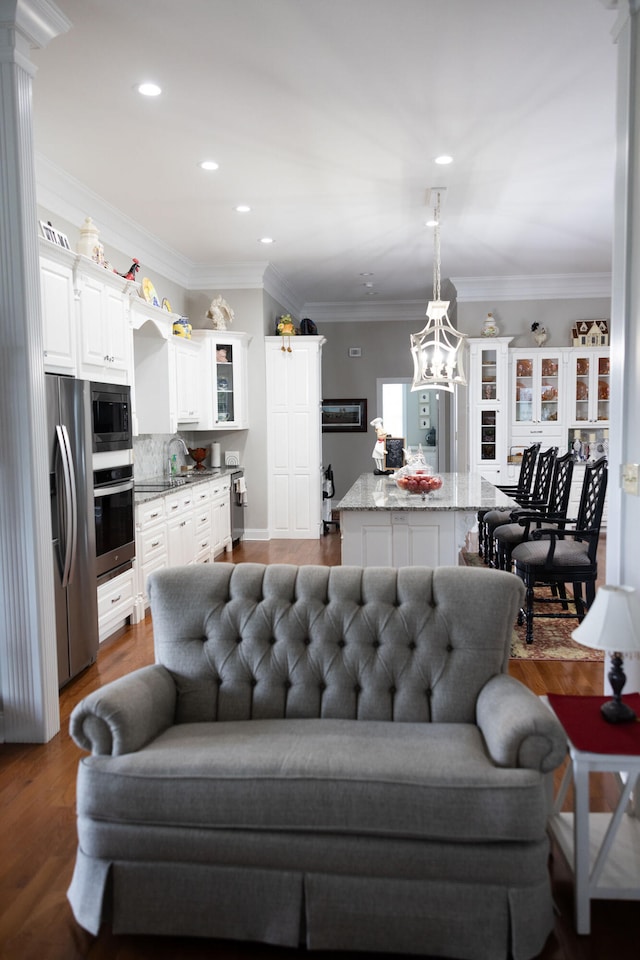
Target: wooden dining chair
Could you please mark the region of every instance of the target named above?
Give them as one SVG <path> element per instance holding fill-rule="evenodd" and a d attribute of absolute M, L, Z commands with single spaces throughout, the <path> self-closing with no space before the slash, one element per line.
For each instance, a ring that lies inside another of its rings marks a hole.
<path fill-rule="evenodd" d="M 539 529 L 545 526 L 563 526 L 566 522 L 573 475 L 574 461 L 572 454 L 568 453 L 554 460 L 547 502 L 536 503 L 532 501 L 529 505 L 511 513 L 509 522 L 496 526 L 493 530 L 493 553 L 494 564 L 497 568 L 510 571 L 512 563 L 512 551 L 516 546 L 530 538 L 531 529 Z"/>
<path fill-rule="evenodd" d="M 548 509 L 549 496 L 554 466 L 557 455 L 558 448 L 554 446 L 539 454 L 536 465 L 533 487 L 530 493 L 511 495 L 519 503 L 519 510 Z M 493 509 L 486 513 L 483 520 L 485 552 L 485 563 L 491 566 L 497 566 L 494 550 L 494 530 L 501 525 L 509 522 L 518 511 L 512 507 Z"/>
<path fill-rule="evenodd" d="M 497 485 L 498 489 L 510 496 L 515 496 L 518 492 L 522 495 L 529 494 L 533 483 L 535 464 L 541 444 L 535 443 L 524 450 L 521 464 L 518 485 Z M 489 512 L 486 508 L 477 511 L 478 531 L 478 553 L 481 558 L 485 559 L 485 544 L 484 517 Z"/>
<path fill-rule="evenodd" d="M 526 644 L 533 643 L 533 625 L 535 617 L 554 618 L 576 617 L 581 622 L 594 599 L 597 574 L 597 549 L 606 493 L 608 472 L 607 458 L 603 457 L 586 465 L 577 518 L 557 527 L 531 529 L 529 539 L 515 547 L 512 552 L 514 571 L 523 581 L 526 589 L 524 609 L 521 614 L 526 624 Z M 535 595 L 535 585 L 550 585 L 553 591 L 551 596 Z M 554 605 L 562 605 L 562 612 L 542 612 Z M 572 597 L 567 596 L 566 585 L 572 586 Z M 581 591 L 584 583 L 585 597 Z"/>

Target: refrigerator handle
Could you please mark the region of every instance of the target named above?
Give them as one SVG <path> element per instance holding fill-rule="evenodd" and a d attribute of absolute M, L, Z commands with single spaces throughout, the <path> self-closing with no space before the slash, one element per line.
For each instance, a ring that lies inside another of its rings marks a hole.
<path fill-rule="evenodd" d="M 68 432 L 65 425 L 57 425 L 56 430 L 64 477 L 65 517 L 65 536 L 63 570 L 61 581 L 62 588 L 68 586 L 74 569 L 77 545 L 77 495 L 75 475 Z"/>

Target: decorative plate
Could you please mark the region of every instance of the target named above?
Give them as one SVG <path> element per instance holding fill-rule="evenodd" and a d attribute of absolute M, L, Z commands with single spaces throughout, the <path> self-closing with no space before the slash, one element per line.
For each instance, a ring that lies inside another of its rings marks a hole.
<path fill-rule="evenodd" d="M 173 313 L 171 305 L 168 299 L 165 297 L 162 301 L 162 308 L 168 312 Z"/>
<path fill-rule="evenodd" d="M 142 292 L 145 300 L 155 306 L 161 307 L 161 304 L 157 294 L 155 288 L 150 279 L 146 277 L 142 279 Z"/>

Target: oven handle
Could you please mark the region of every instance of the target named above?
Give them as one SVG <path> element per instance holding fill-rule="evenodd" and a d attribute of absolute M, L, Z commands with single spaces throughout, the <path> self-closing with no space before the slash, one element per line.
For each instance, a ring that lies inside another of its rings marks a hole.
<path fill-rule="evenodd" d="M 118 493 L 125 492 L 134 488 L 134 480 L 132 479 L 124 482 L 112 485 L 95 487 L 94 490 L 94 495 L 96 498 L 110 495 Z"/>

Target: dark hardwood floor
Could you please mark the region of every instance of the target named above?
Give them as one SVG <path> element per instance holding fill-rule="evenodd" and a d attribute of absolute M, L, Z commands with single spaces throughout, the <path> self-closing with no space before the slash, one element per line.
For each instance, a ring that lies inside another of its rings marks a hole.
<path fill-rule="evenodd" d="M 115 936 L 105 927 L 95 939 L 76 925 L 65 897 L 75 857 L 75 778 L 80 752 L 68 735 L 68 718 L 73 707 L 85 694 L 121 675 L 153 661 L 152 625 L 149 616 L 140 624 L 122 629 L 101 646 L 98 661 L 61 692 L 61 732 L 46 745 L 0 745 L 0 797 L 2 848 L 0 863 L 0 960 L 166 960 L 301 960 L 306 952 L 256 945 L 182 938 Z M 635 960 L 638 956 L 638 905 L 634 902 L 600 901 L 592 906 L 592 935 L 579 936 L 574 932 L 572 914 L 572 879 L 561 855 L 554 848 L 550 864 L 557 913 L 555 927 L 539 960 Z M 511 661 L 511 672 L 538 694 L 546 692 L 602 693 L 602 664 L 586 662 Z M 247 542 L 221 558 L 221 562 L 255 562 L 337 565 L 340 561 L 339 535 L 333 533 L 316 541 Z M 611 779 L 604 775 L 592 778 L 592 809 L 609 810 L 615 794 Z M 346 960 L 347 954 L 309 954 L 325 960 Z"/>

